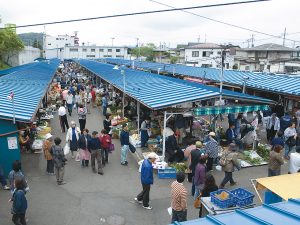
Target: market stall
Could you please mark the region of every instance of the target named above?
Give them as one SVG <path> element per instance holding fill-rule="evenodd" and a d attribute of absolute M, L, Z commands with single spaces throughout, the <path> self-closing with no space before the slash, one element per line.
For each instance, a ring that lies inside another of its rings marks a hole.
<path fill-rule="evenodd" d="M 299 190 L 300 182 L 300 173 L 297 173 L 293 174 L 288 174 L 270 177 L 261 178 L 253 179 L 251 181 L 255 190 L 256 191 L 261 202 L 263 202 L 261 195 L 259 191 L 265 190 L 269 190 L 271 192 L 267 192 L 267 200 L 265 197 L 265 201 L 269 201 L 268 198 L 278 199 L 277 200 L 279 202 L 278 197 L 284 199 L 282 200 L 287 200 L 291 198 L 300 198 L 300 188 Z"/>
<path fill-rule="evenodd" d="M 0 107 L 0 163 L 4 169 L 5 174 L 6 176 L 11 169 L 11 165 L 14 160 L 20 160 L 21 156 L 21 148 L 19 140 L 19 131 L 25 131 L 27 127 L 31 127 L 33 121 L 36 121 L 36 115 L 39 114 L 38 109 L 43 106 L 46 101 L 47 92 L 60 60 L 55 59 L 44 62 L 35 63 L 29 67 L 21 67 L 13 72 L 3 76 L 0 79 L 0 94 L 1 98 Z"/>

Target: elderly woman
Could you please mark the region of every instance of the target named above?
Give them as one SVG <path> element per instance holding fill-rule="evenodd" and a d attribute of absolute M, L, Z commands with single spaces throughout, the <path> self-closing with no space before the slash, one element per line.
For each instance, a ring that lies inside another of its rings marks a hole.
<path fill-rule="evenodd" d="M 68 142 L 69 143 L 72 156 L 72 158 L 75 158 L 74 154 L 75 153 L 73 152 L 78 150 L 78 142 L 80 135 L 81 132 L 79 128 L 77 126 L 76 128 L 76 123 L 73 121 L 71 121 L 71 127 L 68 129 L 66 137 L 66 142 Z"/>
<path fill-rule="evenodd" d="M 46 172 L 48 175 L 54 175 L 54 164 L 52 156 L 50 152 L 52 145 L 52 135 L 49 133 L 48 132 L 45 136 L 45 140 L 46 139 L 43 144 L 43 146 L 44 156 L 47 161 L 47 165 Z"/>
<path fill-rule="evenodd" d="M 28 152 L 29 150 L 30 152 L 31 147 L 30 140 L 29 136 L 25 135 L 27 136 L 24 136 L 24 131 L 20 131 L 19 134 L 19 141 L 21 148 L 22 149 Z"/>

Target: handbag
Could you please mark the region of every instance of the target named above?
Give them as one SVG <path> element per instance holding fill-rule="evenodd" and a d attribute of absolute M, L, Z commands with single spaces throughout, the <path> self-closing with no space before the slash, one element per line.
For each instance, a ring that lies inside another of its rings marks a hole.
<path fill-rule="evenodd" d="M 286 141 L 286 144 L 290 147 L 292 147 L 296 145 L 296 138 L 295 140 L 294 136 L 289 137 Z"/>
<path fill-rule="evenodd" d="M 137 152 L 136 151 L 136 148 L 130 143 L 129 144 L 129 150 L 133 153 Z"/>
<path fill-rule="evenodd" d="M 66 146 L 65 144 L 63 151 L 64 149 L 64 155 L 68 155 L 70 152 L 70 147 L 68 143 L 66 143 Z"/>
<path fill-rule="evenodd" d="M 201 194 L 195 199 L 194 204 L 194 208 L 198 208 L 196 209 L 200 208 L 201 204 L 201 200 L 200 202 L 201 196 L 203 194 L 199 193 Z"/>
<path fill-rule="evenodd" d="M 111 152 L 115 150 L 115 148 L 113 143 L 111 143 L 109 147 L 109 151 Z"/>

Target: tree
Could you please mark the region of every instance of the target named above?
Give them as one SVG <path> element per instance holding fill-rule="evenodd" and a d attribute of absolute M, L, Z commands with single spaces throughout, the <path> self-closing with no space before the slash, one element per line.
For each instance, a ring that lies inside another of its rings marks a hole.
<path fill-rule="evenodd" d="M 176 64 L 178 60 L 178 57 L 174 56 L 170 56 L 170 63 L 172 64 Z"/>
<path fill-rule="evenodd" d="M 16 54 L 24 48 L 24 46 L 21 40 L 13 30 L 14 29 L 6 28 L 2 28 L 4 29 L 0 29 L 0 59 L 8 64 L 9 58 Z"/>
<path fill-rule="evenodd" d="M 146 60 L 149 61 L 154 61 L 154 53 L 155 45 L 152 43 L 147 43 L 146 46 L 143 46 L 134 48 L 131 50 L 131 54 L 137 57 L 144 56 L 142 57 L 146 57 Z"/>
<path fill-rule="evenodd" d="M 32 45 L 32 47 L 36 48 L 40 48 L 38 49 L 42 50 L 42 46 L 36 37 Z"/>

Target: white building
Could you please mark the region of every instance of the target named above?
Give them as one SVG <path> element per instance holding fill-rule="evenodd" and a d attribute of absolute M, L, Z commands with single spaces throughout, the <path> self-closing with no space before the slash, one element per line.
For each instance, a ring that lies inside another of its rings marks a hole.
<path fill-rule="evenodd" d="M 45 53 L 45 57 L 48 58 L 63 58 L 63 54 L 62 54 L 64 47 L 69 46 L 78 46 L 79 44 L 79 37 L 78 39 L 77 34 L 76 31 L 74 36 L 64 35 L 60 35 L 56 36 L 46 35 L 44 39 L 45 41 L 44 45 Z"/>
<path fill-rule="evenodd" d="M 129 53 L 130 48 L 129 48 L 125 46 L 66 46 L 63 50 L 63 55 L 65 59 L 77 58 L 86 59 L 110 58 L 115 58 L 130 59 L 131 55 Z"/>
<path fill-rule="evenodd" d="M 16 53 L 12 53 L 8 55 L 4 56 L 6 62 L 12 67 L 29 63 L 31 63 L 37 58 L 41 57 L 41 51 L 39 48 L 35 48 L 31 46 L 25 46 L 23 50 L 19 52 Z"/>
<path fill-rule="evenodd" d="M 199 44 L 188 46 L 184 49 L 185 64 L 187 65 L 200 67 L 204 67 L 208 68 L 209 67 L 216 68 L 220 67 L 221 61 L 222 47 L 219 45 L 212 43 L 199 43 Z M 232 69 L 232 68 L 234 64 L 234 59 L 232 55 L 230 54 L 230 50 L 224 50 L 226 51 L 226 55 L 224 63 L 225 65 L 225 69 Z"/>

